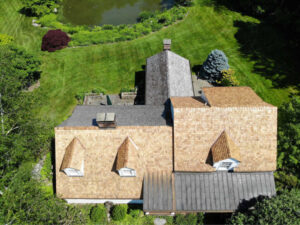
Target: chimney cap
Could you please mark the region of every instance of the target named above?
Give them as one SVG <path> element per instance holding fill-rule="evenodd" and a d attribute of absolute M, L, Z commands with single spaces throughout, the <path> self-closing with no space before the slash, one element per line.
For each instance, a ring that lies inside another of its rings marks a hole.
<path fill-rule="evenodd" d="M 171 39 L 164 39 L 163 42 L 164 45 L 171 45 Z"/>

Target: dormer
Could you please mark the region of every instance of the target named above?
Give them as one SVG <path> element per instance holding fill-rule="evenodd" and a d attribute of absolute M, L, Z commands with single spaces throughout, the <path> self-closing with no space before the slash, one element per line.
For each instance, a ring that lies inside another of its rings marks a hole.
<path fill-rule="evenodd" d="M 213 167 L 220 171 L 231 171 L 239 165 L 240 161 L 240 152 L 236 145 L 234 143 L 230 138 L 225 131 L 223 131 L 211 148 L 211 153 L 212 157 Z"/>
<path fill-rule="evenodd" d="M 138 154 L 138 148 L 131 138 L 127 137 L 121 145 L 118 150 L 116 168 L 118 172 L 121 177 L 136 177 L 136 169 L 138 168 L 139 160 L 140 160 Z"/>
<path fill-rule="evenodd" d="M 65 152 L 61 166 L 60 171 L 63 171 L 67 176 L 72 177 L 79 177 L 84 176 L 84 159 L 85 149 L 77 137 L 75 137 L 70 143 L 65 150 Z"/>

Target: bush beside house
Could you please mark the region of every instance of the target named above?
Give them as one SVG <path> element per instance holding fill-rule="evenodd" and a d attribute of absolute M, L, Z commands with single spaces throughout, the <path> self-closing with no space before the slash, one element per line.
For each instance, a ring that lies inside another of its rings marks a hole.
<path fill-rule="evenodd" d="M 105 223 L 107 222 L 107 212 L 106 208 L 102 205 L 98 204 L 100 205 L 95 206 L 92 208 L 91 209 L 90 214 L 90 218 L 92 222 Z"/>
<path fill-rule="evenodd" d="M 116 221 L 122 221 L 126 216 L 128 208 L 128 205 L 127 204 L 123 204 L 121 205 L 117 205 L 113 207 L 112 214 L 112 219 Z"/>

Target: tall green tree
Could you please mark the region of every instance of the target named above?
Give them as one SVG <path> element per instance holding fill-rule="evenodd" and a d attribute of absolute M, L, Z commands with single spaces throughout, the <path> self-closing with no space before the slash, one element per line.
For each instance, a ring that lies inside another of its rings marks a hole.
<path fill-rule="evenodd" d="M 279 170 L 277 176 L 278 180 L 284 184 L 288 187 L 298 186 L 300 181 L 300 169 L 299 165 L 300 161 L 300 97 L 293 97 L 290 102 L 283 105 L 279 110 L 279 116 L 278 139 L 278 157 L 277 164 Z"/>
<path fill-rule="evenodd" d="M 79 209 L 71 205 L 67 205 L 64 201 L 52 196 L 46 194 L 41 187 L 40 183 L 32 178 L 32 166 L 30 163 L 26 163 L 20 167 L 14 178 L 7 187 L 0 199 L 0 224 L 66 224 L 86 224 L 85 219 Z"/>
<path fill-rule="evenodd" d="M 285 191 L 277 196 L 272 198 L 266 198 L 256 203 L 253 210 L 249 210 L 245 212 L 238 212 L 234 214 L 228 222 L 228 224 L 241 225 L 247 224 L 264 225 L 292 225 L 299 224 L 300 220 L 300 214 L 299 216 L 300 208 L 300 189 L 295 189 L 290 191 Z"/>
<path fill-rule="evenodd" d="M 0 190 L 3 190 L 3 188 L 13 175 L 13 174 L 21 163 L 29 159 L 33 159 L 39 155 L 41 151 L 49 145 L 50 131 L 48 123 L 37 118 L 32 114 L 31 109 L 33 104 L 38 104 L 38 97 L 32 93 L 24 92 L 24 88 L 40 73 L 40 62 L 37 57 L 24 51 L 25 50 L 12 46 L 1 46 L 0 55 Z"/>

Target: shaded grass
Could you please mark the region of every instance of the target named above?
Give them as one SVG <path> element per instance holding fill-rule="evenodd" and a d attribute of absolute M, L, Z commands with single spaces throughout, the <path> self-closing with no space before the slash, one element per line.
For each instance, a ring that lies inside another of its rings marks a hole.
<path fill-rule="evenodd" d="M 41 87 L 34 92 L 42 96 L 43 103 L 35 109 L 38 115 L 50 117 L 57 125 L 70 115 L 76 103 L 75 95 L 82 90 L 89 90 L 100 87 L 104 89 L 109 93 L 118 93 L 122 87 L 133 87 L 136 72 L 141 70 L 142 66 L 146 64 L 146 58 L 157 53 L 162 50 L 162 39 L 167 38 L 172 38 L 172 50 L 178 54 L 189 59 L 192 67 L 201 65 L 211 50 L 218 49 L 223 50 L 229 59 L 230 66 L 236 71 L 236 75 L 241 84 L 252 87 L 260 97 L 271 104 L 278 105 L 288 100 L 290 95 L 294 90 L 292 86 L 284 88 L 273 87 L 272 80 L 258 74 L 253 73 L 256 61 L 240 52 L 240 45 L 236 39 L 235 35 L 238 31 L 238 27 L 234 26 L 236 21 L 240 21 L 252 23 L 260 23 L 257 20 L 226 9 L 216 10 L 211 6 L 202 4 L 203 0 L 198 0 L 195 5 L 189 11 L 187 18 L 183 21 L 157 32 L 133 41 L 102 45 L 74 48 L 69 48 L 53 53 L 40 53 L 43 61 L 42 70 Z M 0 27 L 0 32 L 12 35 L 16 38 L 16 43 L 35 50 L 39 49 L 40 41 L 43 33 L 41 29 L 32 27 L 31 20 L 24 17 L 16 12 L 20 7 L 17 0 L 13 0 L 0 3 L 1 8 L 12 14 L 7 20 L 8 25 L 1 22 Z M 4 16 L 1 11 L 0 18 Z"/>
<path fill-rule="evenodd" d="M 42 28 L 39 28 L 32 26 L 32 18 L 26 17 L 19 12 L 22 7 L 20 0 L 1 0 L 0 5 L 0 33 L 4 33 L 13 36 L 17 45 L 20 45 L 27 49 L 36 51 L 40 50 L 41 40 L 42 36 L 48 31 Z"/>

